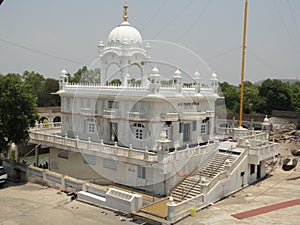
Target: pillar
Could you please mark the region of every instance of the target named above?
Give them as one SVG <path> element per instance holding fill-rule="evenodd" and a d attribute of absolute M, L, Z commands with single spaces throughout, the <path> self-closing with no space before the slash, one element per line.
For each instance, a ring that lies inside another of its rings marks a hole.
<path fill-rule="evenodd" d="M 167 203 L 168 211 L 168 215 L 167 219 L 170 221 L 172 221 L 174 219 L 175 215 L 175 210 L 176 204 L 173 199 L 172 194 L 169 199 L 169 202 Z"/>
<path fill-rule="evenodd" d="M 38 150 L 38 146 L 39 145 L 35 146 L 35 164 L 38 168 L 39 164 L 39 155 Z"/>

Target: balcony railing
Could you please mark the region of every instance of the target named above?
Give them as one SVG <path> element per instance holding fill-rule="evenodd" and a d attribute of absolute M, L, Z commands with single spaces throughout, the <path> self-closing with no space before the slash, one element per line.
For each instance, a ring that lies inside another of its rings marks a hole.
<path fill-rule="evenodd" d="M 128 119 L 131 120 L 146 120 L 146 118 L 145 113 L 137 112 L 128 112 Z"/>
<path fill-rule="evenodd" d="M 45 129 L 49 130 L 56 129 L 56 130 L 60 128 L 61 128 L 62 123 L 60 122 L 54 122 L 52 123 L 39 123 L 35 125 L 36 126 L 30 129 L 33 130 L 38 130 Z"/>
<path fill-rule="evenodd" d="M 30 135 L 30 142 L 37 144 L 42 144 L 46 146 L 51 146 L 70 151 L 79 152 L 86 154 L 98 154 L 103 156 L 103 154 L 116 156 L 123 160 L 128 161 L 128 159 L 134 159 L 138 161 L 148 162 L 150 163 L 157 162 L 158 159 L 157 154 L 151 151 L 128 148 L 115 145 L 110 145 L 104 144 L 102 140 L 99 144 L 99 142 L 95 142 L 83 140 L 76 138 L 70 138 L 66 136 L 61 136 L 49 133 L 39 130 L 31 130 Z M 213 143 L 205 145 L 201 146 L 199 145 L 191 148 L 187 146 L 187 148 L 183 150 L 178 150 L 165 154 L 163 161 L 167 163 L 195 157 L 203 155 L 210 153 L 218 148 L 218 143 Z"/>
<path fill-rule="evenodd" d="M 183 112 L 182 114 L 182 118 L 188 120 L 204 120 L 206 117 L 206 112 Z"/>
<path fill-rule="evenodd" d="M 117 112 L 114 110 L 103 110 L 103 117 L 106 118 L 116 118 L 117 116 Z"/>
<path fill-rule="evenodd" d="M 277 156 L 277 144 L 275 143 L 264 143 L 264 144 L 254 147 L 250 147 L 249 150 L 248 155 L 249 153 L 249 163 L 258 165 L 260 161 L 268 159 L 275 157 L 276 154 Z"/>
<path fill-rule="evenodd" d="M 178 113 L 162 113 L 161 115 L 161 119 L 165 121 L 178 121 L 179 118 Z"/>

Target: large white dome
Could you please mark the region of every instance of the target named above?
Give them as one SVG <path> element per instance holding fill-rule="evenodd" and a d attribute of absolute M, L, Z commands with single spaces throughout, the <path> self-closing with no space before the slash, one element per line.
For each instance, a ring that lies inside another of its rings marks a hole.
<path fill-rule="evenodd" d="M 108 36 L 108 42 L 118 42 L 124 44 L 131 44 L 140 43 L 142 42 L 142 38 L 140 33 L 137 29 L 133 27 L 126 21 L 124 21 L 118 26 L 112 30 Z"/>

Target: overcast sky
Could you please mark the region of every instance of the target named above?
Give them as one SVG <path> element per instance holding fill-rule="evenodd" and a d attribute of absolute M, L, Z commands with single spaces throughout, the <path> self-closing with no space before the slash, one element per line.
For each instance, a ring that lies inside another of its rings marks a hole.
<path fill-rule="evenodd" d="M 110 31 L 122 22 L 122 7 L 125 1 L 90 0 L 86 1 L 68 0 L 28 0 L 24 1 L 16 0 L 5 0 L 0 7 L 0 73 L 5 74 L 11 72 L 22 73 L 27 70 L 38 72 L 45 76 L 58 79 L 61 69 L 65 68 L 72 74 L 84 65 L 89 66 L 97 56 L 97 45 L 101 39 L 105 42 Z M 241 53 L 243 26 L 244 0 L 127 0 L 129 7 L 129 22 L 140 31 L 144 40 L 162 40 L 184 46 L 200 56 L 209 66 L 211 70 L 216 72 L 220 81 L 226 81 L 232 84 L 239 84 L 241 75 Z M 300 0 L 249 0 L 249 7 L 245 81 L 249 80 L 253 82 L 268 78 L 285 79 L 300 79 Z M 175 53 L 158 50 L 154 48 L 156 54 L 160 54 L 171 57 Z M 188 59 L 184 52 L 181 57 L 175 54 L 177 59 L 184 61 Z M 197 70 L 199 66 L 195 65 L 193 70 Z"/>

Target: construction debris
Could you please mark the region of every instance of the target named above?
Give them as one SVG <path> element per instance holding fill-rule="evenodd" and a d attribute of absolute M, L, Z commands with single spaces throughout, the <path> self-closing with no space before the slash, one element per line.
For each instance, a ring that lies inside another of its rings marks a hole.
<path fill-rule="evenodd" d="M 294 129 L 286 132 L 281 131 L 277 131 L 270 135 L 270 140 L 279 143 L 297 143 L 299 141 L 300 143 L 300 132 Z"/>

